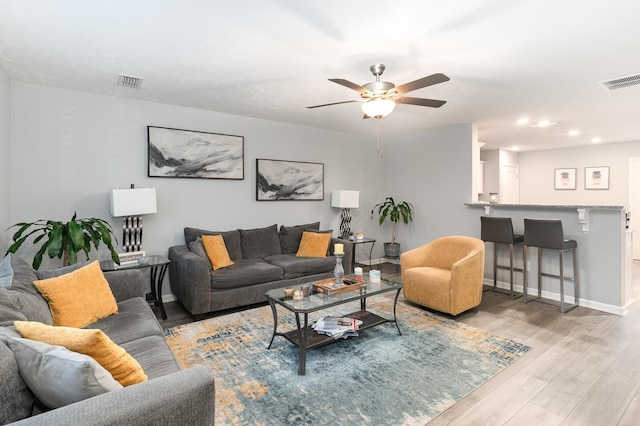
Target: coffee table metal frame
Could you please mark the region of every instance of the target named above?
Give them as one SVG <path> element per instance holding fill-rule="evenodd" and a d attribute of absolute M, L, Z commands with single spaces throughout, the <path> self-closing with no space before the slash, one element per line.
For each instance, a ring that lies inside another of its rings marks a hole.
<path fill-rule="evenodd" d="M 394 323 L 400 335 L 402 334 L 397 321 L 396 312 L 397 301 L 402 287 L 401 283 L 382 278 L 379 283 L 370 283 L 366 276 L 367 286 L 360 289 L 329 296 L 322 293 L 313 293 L 300 300 L 284 299 L 284 289 L 276 289 L 268 291 L 266 295 L 272 310 L 274 322 L 273 334 L 268 346 L 270 350 L 276 335 L 284 337 L 299 348 L 299 354 L 298 375 L 305 375 L 306 369 L 306 356 L 307 350 L 326 345 L 335 341 L 333 337 L 317 333 L 311 327 L 308 314 L 355 301 L 360 301 L 360 311 L 344 314 L 340 316 L 360 319 L 363 323 L 359 330 L 365 330 L 389 322 Z M 367 298 L 396 290 L 393 307 L 393 319 L 386 318 L 366 310 L 366 302 Z M 280 305 L 294 314 L 297 328 L 286 332 L 278 332 L 278 315 L 276 305 Z M 297 288 L 302 286 L 293 286 Z"/>

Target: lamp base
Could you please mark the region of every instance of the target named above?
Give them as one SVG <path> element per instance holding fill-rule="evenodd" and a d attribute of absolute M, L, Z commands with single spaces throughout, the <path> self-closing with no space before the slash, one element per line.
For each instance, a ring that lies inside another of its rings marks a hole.
<path fill-rule="evenodd" d="M 346 239 L 348 238 L 351 232 L 350 226 L 351 218 L 352 220 L 351 214 L 349 208 L 341 208 L 341 217 L 340 232 L 341 238 Z"/>
<path fill-rule="evenodd" d="M 143 229 L 142 224 L 142 216 L 127 216 L 123 218 L 123 242 L 122 247 L 125 252 L 141 251 L 142 233 Z"/>

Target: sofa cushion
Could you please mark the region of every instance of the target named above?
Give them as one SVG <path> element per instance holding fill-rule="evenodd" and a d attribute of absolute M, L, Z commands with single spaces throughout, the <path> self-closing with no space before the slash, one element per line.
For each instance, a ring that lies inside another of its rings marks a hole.
<path fill-rule="evenodd" d="M 34 402 L 32 394 L 19 372 L 19 369 L 14 355 L 10 348 L 4 342 L 4 336 L 20 337 L 18 333 L 6 327 L 0 327 L 0 382 L 2 385 L 2 398 L 0 398 L 0 424 L 4 424 L 14 422 L 27 417 L 31 415 L 33 410 Z"/>
<path fill-rule="evenodd" d="M 144 369 L 145 373 L 150 380 L 180 371 L 180 366 L 165 340 L 164 335 L 160 336 L 150 336 L 139 339 L 123 344 L 122 347 L 137 360 Z"/>
<path fill-rule="evenodd" d="M 10 296 L 13 303 L 28 321 L 36 321 L 48 324 L 53 324 L 52 316 L 47 302 L 33 284 L 37 279 L 35 272 L 31 266 L 23 259 L 12 254 L 11 259 L 11 264 L 14 274 L 10 289 Z"/>
<path fill-rule="evenodd" d="M 265 258 L 265 261 L 282 269 L 284 274 L 284 279 L 288 279 L 329 272 L 332 272 L 335 266 L 335 258 L 333 257 L 316 258 L 312 257 L 300 257 L 290 254 L 283 254 L 281 255 L 276 255 Z"/>
<path fill-rule="evenodd" d="M 195 228 L 185 227 L 184 229 L 185 241 L 187 245 L 203 235 L 222 235 L 225 242 L 225 245 L 232 260 L 234 261 L 242 259 L 241 238 L 239 230 L 235 230 L 223 232 L 217 231 L 209 231 Z"/>
<path fill-rule="evenodd" d="M 319 257 L 323 258 L 327 256 L 329 245 L 331 238 L 331 233 L 326 233 L 312 232 L 304 231 L 300 244 L 299 249 L 295 255 L 299 257 Z"/>
<path fill-rule="evenodd" d="M 320 222 L 314 222 L 314 223 L 292 226 L 289 227 L 282 225 L 279 231 L 279 237 L 281 248 L 281 254 L 293 254 L 297 253 L 302 236 L 303 231 L 308 230 L 319 230 Z"/>
<path fill-rule="evenodd" d="M 123 386 L 127 386 L 148 380 L 138 362 L 121 347 L 117 345 L 101 330 L 89 329 L 80 329 L 60 326 L 54 327 L 35 322 L 28 322 L 16 321 L 14 324 L 20 334 L 26 338 L 43 342 L 53 345 L 63 346 L 70 350 L 90 356 L 111 373 L 114 378 Z"/>
<path fill-rule="evenodd" d="M 101 330 L 116 344 L 121 346 L 125 343 L 140 339 L 149 336 L 163 336 L 163 330 L 146 300 L 140 297 L 136 297 L 122 301 L 118 303 L 118 313 L 96 322 L 88 326 L 92 329 L 97 329 Z"/>
<path fill-rule="evenodd" d="M 13 270 L 11 266 L 11 253 L 8 253 L 0 262 L 0 286 L 7 289 L 11 287 L 11 283 L 13 278 Z"/>
<path fill-rule="evenodd" d="M 123 388 L 107 371 L 92 358 L 86 355 L 70 351 L 65 348 L 27 339 L 8 337 L 5 342 L 13 352 L 17 361 L 21 376 L 35 396 L 47 407 L 51 409 L 57 408 L 114 390 Z"/>
<path fill-rule="evenodd" d="M 207 235 L 202 235 L 202 241 L 206 254 L 210 261 L 214 270 L 230 266 L 234 264 L 229 255 L 222 236 L 218 235 L 213 236 Z"/>
<path fill-rule="evenodd" d="M 4 288 L 0 287 L 0 326 L 5 326 L 12 325 L 14 321 L 19 320 L 25 321 L 27 319 L 18 309 L 12 300 L 11 293 Z"/>
<path fill-rule="evenodd" d="M 245 230 L 240 229 L 241 239 L 241 243 L 243 259 L 251 259 L 262 258 L 273 255 L 281 254 L 280 241 L 278 237 L 277 226 L 276 224 L 268 227 Z"/>
<path fill-rule="evenodd" d="M 57 326 L 78 327 L 84 327 L 100 319 L 105 318 L 117 312 L 117 305 L 114 297 L 97 260 L 90 264 L 63 275 L 48 279 L 35 281 L 34 285 L 48 301 L 53 317 L 53 324 Z"/>
<path fill-rule="evenodd" d="M 271 264 L 261 259 L 245 259 L 236 262 L 231 266 L 211 272 L 211 288 L 215 290 L 236 288 L 283 279 L 283 270 L 279 267 Z"/>

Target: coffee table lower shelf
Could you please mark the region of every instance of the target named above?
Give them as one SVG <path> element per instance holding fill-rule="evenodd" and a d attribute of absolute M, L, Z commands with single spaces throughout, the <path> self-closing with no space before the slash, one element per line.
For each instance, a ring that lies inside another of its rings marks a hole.
<path fill-rule="evenodd" d="M 354 318 L 362 321 L 363 322 L 359 329 L 361 331 L 389 322 L 395 322 L 395 320 L 390 320 L 365 310 L 361 310 L 355 312 L 343 315 L 343 317 Z M 307 340 L 306 349 L 314 349 L 336 341 L 333 337 L 323 334 L 318 333 L 309 325 L 307 328 Z M 283 333 L 275 333 L 275 335 L 279 335 L 284 337 L 299 348 L 301 347 L 300 336 L 301 333 L 296 329 Z"/>

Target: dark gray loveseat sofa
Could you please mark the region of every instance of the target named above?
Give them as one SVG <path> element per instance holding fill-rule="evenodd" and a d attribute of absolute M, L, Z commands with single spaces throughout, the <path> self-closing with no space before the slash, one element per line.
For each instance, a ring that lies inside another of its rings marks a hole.
<path fill-rule="evenodd" d="M 297 285 L 332 277 L 336 261 L 333 255 L 334 244 L 338 242 L 344 244 L 343 266 L 346 274 L 352 273 L 352 243 L 332 237 L 327 256 L 323 258 L 301 257 L 296 256 L 302 235 L 305 230 L 319 232 L 320 222 L 295 226 L 281 226 L 278 231 L 277 225 L 248 230 L 240 229 L 223 232 L 210 231 L 188 227 L 184 228 L 185 244 L 169 248 L 169 273 L 172 292 L 191 314 L 197 319 L 203 318 L 206 313 L 259 303 L 266 301 L 265 293 L 271 289 Z M 229 254 L 234 265 L 214 271 L 199 238 L 203 235 L 222 235 Z"/>
<path fill-rule="evenodd" d="M 140 270 L 125 270 L 104 273 L 118 304 L 118 313 L 91 324 L 85 328 L 100 329 L 138 361 L 148 377 L 148 381 L 115 390 L 55 409 L 43 412 L 21 375 L 14 353 L 4 341 L 4 336 L 21 337 L 12 325 L 14 321 L 36 321 L 51 325 L 52 319 L 48 304 L 33 284 L 35 280 L 58 275 L 61 271 L 38 271 L 39 277 L 28 263 L 19 257 L 12 255 L 10 263 L 13 276 L 9 286 L 0 285 L 0 382 L 2 386 L 0 402 L 0 424 L 15 422 L 26 425 L 170 425 L 176 424 L 195 425 L 209 425 L 213 424 L 215 397 L 213 376 L 204 365 L 182 370 L 165 340 L 163 330 L 145 299 L 146 281 Z"/>

